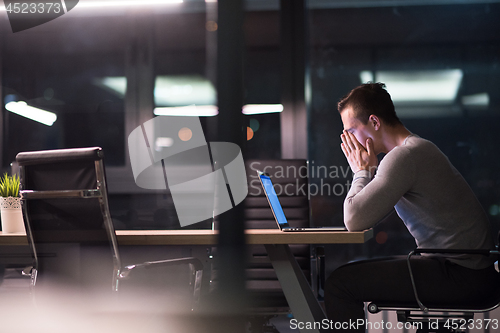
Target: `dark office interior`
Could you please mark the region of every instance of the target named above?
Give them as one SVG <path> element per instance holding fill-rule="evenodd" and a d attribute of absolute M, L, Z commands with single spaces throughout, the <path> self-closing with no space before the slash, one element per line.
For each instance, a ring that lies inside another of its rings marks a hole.
<path fill-rule="evenodd" d="M 498 152 L 500 139 L 500 0 L 445 0 L 425 1 L 403 0 L 341 0 L 277 1 L 245 0 L 242 5 L 241 25 L 229 28 L 242 31 L 242 38 L 236 41 L 219 34 L 221 21 L 237 25 L 228 13 L 217 12 L 217 3 L 200 0 L 186 0 L 182 3 L 97 8 L 80 6 L 92 2 L 80 0 L 80 4 L 66 14 L 48 23 L 13 34 L 6 12 L 0 10 L 0 88 L 2 99 L 0 123 L 0 172 L 17 172 L 16 155 L 21 152 L 98 146 L 103 148 L 111 217 L 116 230 L 212 229 L 212 221 L 208 220 L 185 227 L 180 225 L 173 202 L 167 191 L 142 189 L 134 182 L 127 142 L 130 133 L 143 123 L 160 115 L 155 110 L 193 105 L 226 105 L 217 116 L 199 116 L 207 142 L 232 141 L 240 145 L 244 160 L 306 159 L 309 163 L 309 194 L 310 226 L 343 226 L 342 205 L 352 176 L 340 147 L 342 122 L 337 110 L 337 101 L 353 88 L 367 81 L 385 81 L 401 120 L 410 131 L 435 143 L 467 180 L 489 217 L 494 235 L 500 227 L 500 159 Z M 415 242 L 394 212 L 373 229 L 373 238 L 362 244 L 325 244 L 326 276 L 340 265 L 353 260 L 393 255 L 405 255 L 415 247 Z M 12 101 L 21 101 L 57 114 L 57 120 L 49 126 L 8 111 L 5 106 Z M 242 115 L 233 101 L 220 101 L 234 89 L 242 89 L 240 105 L 283 105 L 283 112 Z M 222 57 L 229 65 L 240 64 L 242 83 L 221 84 L 220 79 L 240 76 L 221 75 Z M 221 236 L 231 238 L 231 233 L 242 233 L 244 225 L 224 227 Z M 227 240 L 218 252 L 236 246 L 235 254 L 246 252 L 244 247 Z M 176 246 L 171 257 L 189 252 L 185 247 Z M 228 11 L 239 7 L 220 3 Z M 170 283 L 183 283 L 170 275 Z M 124 255 L 134 256 L 133 251 L 127 250 Z M 282 330 L 278 332 L 294 332 L 286 327 Z M 230 55 L 233 47 L 239 55 Z M 220 53 L 228 51 L 224 59 Z"/>

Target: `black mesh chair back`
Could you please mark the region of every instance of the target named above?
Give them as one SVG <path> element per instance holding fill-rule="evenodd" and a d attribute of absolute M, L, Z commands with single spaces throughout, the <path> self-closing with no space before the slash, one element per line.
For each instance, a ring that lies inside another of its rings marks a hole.
<path fill-rule="evenodd" d="M 57 150 L 19 153 L 16 158 L 20 168 L 22 206 L 28 240 L 33 254 L 34 266 L 32 274 L 32 285 L 36 284 L 38 273 L 42 279 L 46 276 L 74 285 L 96 285 L 98 280 L 109 288 L 109 282 L 112 282 L 113 289 L 117 289 L 121 265 L 117 247 L 116 238 L 108 207 L 102 149 L 98 147 L 92 148 L 66 149 Z"/>

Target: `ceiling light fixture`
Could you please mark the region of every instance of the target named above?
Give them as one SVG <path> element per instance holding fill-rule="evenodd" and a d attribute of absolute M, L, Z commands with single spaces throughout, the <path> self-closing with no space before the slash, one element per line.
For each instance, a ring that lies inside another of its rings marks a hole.
<path fill-rule="evenodd" d="M 133 0 L 122 0 L 118 1 L 80 1 L 76 7 L 83 8 L 91 8 L 114 7 L 120 7 L 135 6 L 158 5 L 174 4 L 179 3 L 183 3 L 183 0 L 139 0 L 141 1 Z"/>
<path fill-rule="evenodd" d="M 22 101 L 17 102 L 11 101 L 4 106 L 9 111 L 19 115 L 41 123 L 50 126 L 57 120 L 57 116 L 55 113 L 40 109 L 35 107 L 29 106 L 26 102 Z"/>
<path fill-rule="evenodd" d="M 213 105 L 192 105 L 188 106 L 168 107 L 156 107 L 154 110 L 154 114 L 158 116 L 216 116 L 219 112 L 217 106 Z M 283 104 L 249 104 L 243 106 L 242 113 L 246 115 L 252 115 L 274 113 L 278 113 L 283 111 Z"/>
<path fill-rule="evenodd" d="M 269 113 L 278 113 L 283 111 L 283 105 L 281 104 L 249 104 L 243 106 L 242 113 L 246 115 L 266 114 Z"/>
<path fill-rule="evenodd" d="M 460 69 L 446 69 L 444 70 L 417 70 L 395 71 L 361 71 L 360 76 L 362 83 L 371 82 L 381 82 L 385 83 L 388 91 L 394 103 L 418 103 L 449 104 L 455 101 L 463 76 L 463 71 Z"/>
<path fill-rule="evenodd" d="M 171 107 L 156 107 L 154 110 L 154 114 L 158 116 L 200 116 L 204 117 L 211 116 L 215 116 L 219 113 L 217 107 L 213 105 L 201 105 L 203 106 L 189 105 L 191 106 Z"/>

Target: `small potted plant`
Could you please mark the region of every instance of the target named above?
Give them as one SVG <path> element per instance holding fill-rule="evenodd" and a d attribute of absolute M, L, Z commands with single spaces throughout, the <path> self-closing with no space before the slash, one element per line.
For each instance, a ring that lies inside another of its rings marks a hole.
<path fill-rule="evenodd" d="M 24 224 L 21 209 L 19 193 L 19 186 L 20 184 L 18 175 L 9 176 L 6 172 L 3 177 L 0 178 L 0 207 L 2 231 L 4 233 L 10 233 L 25 232 Z"/>

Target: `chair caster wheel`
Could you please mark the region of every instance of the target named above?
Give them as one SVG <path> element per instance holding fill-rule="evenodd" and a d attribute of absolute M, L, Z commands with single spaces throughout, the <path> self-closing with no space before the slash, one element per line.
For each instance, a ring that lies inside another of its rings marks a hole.
<path fill-rule="evenodd" d="M 378 313 L 379 311 L 378 306 L 376 304 L 372 303 L 371 302 L 368 306 L 368 311 L 373 314 Z"/>

